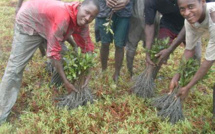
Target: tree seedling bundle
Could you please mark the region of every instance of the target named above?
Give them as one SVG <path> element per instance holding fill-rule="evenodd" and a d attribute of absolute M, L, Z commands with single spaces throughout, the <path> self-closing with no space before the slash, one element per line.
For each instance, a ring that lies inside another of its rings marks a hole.
<path fill-rule="evenodd" d="M 89 72 L 91 68 L 95 65 L 93 61 L 93 59 L 95 56 L 95 54 L 91 54 L 87 53 L 85 54 L 81 53 L 81 49 L 79 47 L 77 52 L 73 51 L 72 48 L 69 48 L 69 50 L 65 55 L 63 59 L 64 59 L 64 71 L 66 75 L 68 80 L 73 83 L 78 92 L 73 91 L 68 95 L 58 98 L 58 106 L 61 107 L 67 107 L 68 109 L 72 109 L 77 107 L 80 105 L 84 105 L 88 102 L 92 103 L 93 101 L 93 96 L 91 92 L 91 90 L 88 86 L 88 82 L 86 85 L 86 79 L 88 79 Z"/>
<path fill-rule="evenodd" d="M 138 96 L 144 98 L 150 98 L 154 96 L 155 94 L 155 87 L 154 78 L 159 68 L 156 66 L 148 65 L 144 70 L 137 78 L 133 87 L 132 88 L 132 92 L 136 94 Z M 149 50 L 145 50 L 150 54 L 151 60 L 155 63 L 156 63 L 158 59 L 154 56 L 162 50 L 168 48 L 169 38 L 165 38 L 167 39 L 155 39 L 151 49 Z"/>
<path fill-rule="evenodd" d="M 199 65 L 199 61 L 192 59 L 187 60 L 187 61 L 184 59 L 183 58 L 179 67 L 178 72 L 180 75 L 179 86 L 174 88 L 173 92 L 172 92 L 156 98 L 154 99 L 153 104 L 157 109 L 159 111 L 157 115 L 162 117 L 162 119 L 168 118 L 169 119 L 168 121 L 173 124 L 177 123 L 179 120 L 183 120 L 184 119 L 184 115 L 183 115 L 181 99 L 178 97 L 176 97 L 177 93 L 180 88 L 185 86 L 189 83 L 191 79 L 198 69 Z"/>

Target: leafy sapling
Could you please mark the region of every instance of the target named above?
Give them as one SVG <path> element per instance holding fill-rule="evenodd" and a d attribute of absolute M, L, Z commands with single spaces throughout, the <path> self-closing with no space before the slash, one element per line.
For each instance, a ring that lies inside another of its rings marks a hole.
<path fill-rule="evenodd" d="M 179 89 L 184 86 L 188 84 L 191 79 L 198 69 L 199 65 L 199 61 L 193 59 L 189 59 L 188 61 L 184 59 L 183 58 L 179 67 L 178 72 L 180 75 L 179 86 L 175 88 L 174 88 L 173 92 L 172 92 L 156 98 L 154 99 L 153 104 L 158 110 L 159 111 L 158 114 L 160 116 L 164 119 L 165 118 L 169 118 L 169 123 L 170 121 L 173 125 L 174 124 L 180 120 L 183 120 L 184 118 L 183 112 L 182 110 L 182 106 L 180 98 L 177 98 L 176 95 Z"/>
<path fill-rule="evenodd" d="M 65 105 L 68 109 L 72 109 L 77 107 L 81 105 L 86 105 L 88 101 L 89 102 L 92 103 L 93 101 L 93 96 L 91 92 L 91 90 L 88 86 L 88 82 L 90 70 L 95 65 L 94 60 L 95 54 L 86 53 L 86 54 L 81 53 L 81 49 L 79 47 L 77 52 L 70 50 L 73 48 L 69 48 L 69 50 L 64 57 L 64 70 L 68 80 L 74 83 L 74 85 L 78 91 L 79 92 L 72 92 L 68 95 L 58 98 L 58 106 L 61 107 L 65 107 Z"/>
<path fill-rule="evenodd" d="M 154 77 L 157 72 L 158 69 L 159 68 L 151 65 L 149 65 L 144 69 L 143 73 L 141 73 L 135 81 L 136 81 L 133 87 L 132 88 L 133 93 L 134 93 L 138 96 L 144 98 L 150 98 L 154 96 L 155 94 L 155 88 Z M 158 59 L 157 59 L 155 55 L 162 50 L 168 47 L 169 39 L 170 38 L 168 38 L 163 40 L 157 39 L 155 39 L 153 44 L 151 50 L 146 50 L 150 55 L 151 56 L 151 60 L 156 63 Z"/>
<path fill-rule="evenodd" d="M 108 34 L 110 32 L 113 36 L 114 34 L 114 33 L 112 29 L 112 23 L 113 25 L 112 16 L 114 12 L 115 11 L 111 11 L 109 17 L 108 16 L 106 20 L 108 21 L 102 25 L 105 26 L 106 34 Z"/>

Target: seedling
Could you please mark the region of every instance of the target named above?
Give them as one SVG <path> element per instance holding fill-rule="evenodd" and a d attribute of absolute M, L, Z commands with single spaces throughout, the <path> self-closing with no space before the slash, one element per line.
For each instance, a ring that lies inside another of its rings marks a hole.
<path fill-rule="evenodd" d="M 156 67 L 152 66 L 153 65 L 148 65 L 144 70 L 139 76 L 136 80 L 135 84 L 132 88 L 133 92 L 138 96 L 144 98 L 150 98 L 154 96 L 155 92 L 154 90 L 155 90 L 154 76 L 156 75 L 157 71 L 160 68 Z M 157 58 L 155 57 L 155 53 L 156 54 L 162 50 L 168 47 L 169 38 L 168 38 L 164 40 L 155 39 L 153 44 L 151 50 L 146 50 L 150 55 L 152 61 L 155 63 L 157 62 Z"/>
<path fill-rule="evenodd" d="M 68 95 L 61 97 L 57 99 L 59 101 L 58 104 L 59 107 L 68 107 L 68 109 L 72 109 L 77 107 L 80 105 L 84 105 L 88 103 L 86 102 L 93 102 L 93 96 L 90 89 L 86 83 L 85 84 L 88 74 L 89 76 L 89 70 L 95 65 L 93 61 L 93 59 L 95 56 L 96 55 L 87 53 L 85 54 L 81 53 L 81 49 L 79 47 L 77 52 L 71 50 L 73 49 L 69 48 L 69 50 L 64 57 L 64 71 L 69 81 L 74 83 L 75 88 L 79 91 L 77 92 L 72 92 Z"/>
<path fill-rule="evenodd" d="M 110 33 L 109 32 L 113 35 L 114 35 L 114 33 L 112 29 L 112 23 L 113 25 L 112 16 L 114 12 L 112 10 L 109 16 L 109 18 L 108 16 L 106 20 L 108 21 L 102 25 L 105 26 L 106 34 Z"/>
<path fill-rule="evenodd" d="M 183 120 L 184 118 L 183 114 L 181 101 L 180 98 L 177 98 L 176 95 L 179 89 L 184 86 L 188 84 L 191 79 L 196 72 L 199 66 L 199 62 L 197 60 L 191 59 L 187 61 L 184 59 L 183 58 L 179 67 L 178 72 L 180 75 L 179 86 L 174 89 L 172 93 L 163 95 L 163 96 L 155 98 L 153 102 L 153 104 L 158 110 L 159 111 L 158 114 L 160 116 L 164 119 L 165 118 L 169 118 L 169 123 L 170 121 L 173 125 L 174 124 L 180 120 Z"/>

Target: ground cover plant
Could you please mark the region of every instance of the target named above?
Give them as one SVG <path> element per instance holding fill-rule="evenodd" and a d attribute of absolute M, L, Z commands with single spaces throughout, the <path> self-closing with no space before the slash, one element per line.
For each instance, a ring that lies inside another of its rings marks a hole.
<path fill-rule="evenodd" d="M 88 134 L 99 133 L 117 133 L 121 134 L 130 133 L 141 133 L 145 134 L 150 133 L 166 134 L 179 133 L 183 134 L 214 133 L 215 127 L 211 118 L 212 116 L 212 87 L 215 80 L 213 71 L 208 77 L 208 78 L 200 82 L 191 90 L 190 94 L 186 100 L 184 106 L 185 111 L 184 112 L 185 120 L 172 125 L 166 121 L 162 121 L 157 115 L 156 109 L 150 105 L 150 101 L 137 97 L 129 92 L 132 85 L 132 83 L 126 70 L 125 60 L 123 64 L 121 77 L 117 86 L 114 83 L 112 79 L 113 70 L 114 66 L 114 46 L 111 44 L 110 53 L 110 60 L 106 74 L 101 73 L 101 69 L 100 60 L 98 56 L 95 59 L 96 66 L 91 71 L 91 78 L 89 86 L 97 99 L 93 104 L 88 104 L 72 110 L 67 110 L 66 108 L 60 109 L 56 107 L 55 98 L 65 93 L 63 88 L 58 89 L 50 88 L 49 84 L 51 77 L 45 70 L 45 65 L 46 57 L 42 58 L 39 51 L 36 52 L 32 60 L 27 66 L 24 72 L 22 86 L 16 103 L 13 108 L 7 123 L 0 125 L 0 134 L 28 134 L 49 133 L 47 134 L 76 133 Z M 2 77 L 9 57 L 13 35 L 13 30 L 15 14 L 15 7 L 17 3 L 17 0 L 1 0 L 0 3 L 0 82 Z M 159 78 L 155 80 L 156 85 L 161 93 L 166 93 L 169 82 L 177 70 L 184 49 L 183 45 L 179 47 L 170 58 L 167 65 L 164 65 L 158 74 Z M 134 74 L 139 75 L 145 66 L 145 54 L 140 42 L 134 62 Z M 90 33 L 94 43 L 94 25 L 90 24 Z M 99 54 L 100 44 L 95 44 L 95 52 Z"/>

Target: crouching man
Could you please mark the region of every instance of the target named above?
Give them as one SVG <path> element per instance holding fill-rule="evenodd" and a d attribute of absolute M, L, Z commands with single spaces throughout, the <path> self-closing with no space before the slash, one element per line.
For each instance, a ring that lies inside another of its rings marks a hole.
<path fill-rule="evenodd" d="M 47 51 L 46 53 L 47 57 L 51 58 L 57 71 L 60 75 L 63 81 L 65 88 L 70 92 L 76 90 L 74 86 L 67 79 L 63 70 L 63 67 L 61 63 L 61 57 L 60 53 L 62 48 L 62 43 L 70 37 L 73 33 L 78 33 L 94 19 L 99 12 L 99 5 L 97 0 L 86 0 L 82 3 L 77 2 L 65 3 L 60 1 L 50 0 L 42 1 L 44 0 L 30 0 L 25 3 L 24 2 L 17 14 L 13 41 L 12 48 L 9 60 L 3 77 L 0 86 L 0 124 L 5 121 L 17 99 L 18 94 L 20 89 L 24 69 L 27 64 L 32 57 L 38 47 L 42 44 L 47 45 Z"/>
<path fill-rule="evenodd" d="M 209 33 L 209 41 L 206 49 L 205 58 L 200 67 L 190 82 L 185 86 L 179 89 L 177 96 L 182 98 L 180 99 L 185 99 L 189 92 L 191 88 L 192 87 L 206 74 L 211 67 L 215 59 L 215 2 L 206 3 L 205 0 L 178 0 L 178 4 L 180 11 L 181 15 L 185 18 L 185 29 L 186 48 L 183 55 L 184 56 L 186 60 L 193 57 L 195 52 L 194 53 L 194 48 L 199 38 L 205 33 Z M 180 75 L 176 74 L 172 79 L 170 83 L 170 90 L 172 91 L 174 87 L 178 85 L 178 80 L 180 79 Z"/>

